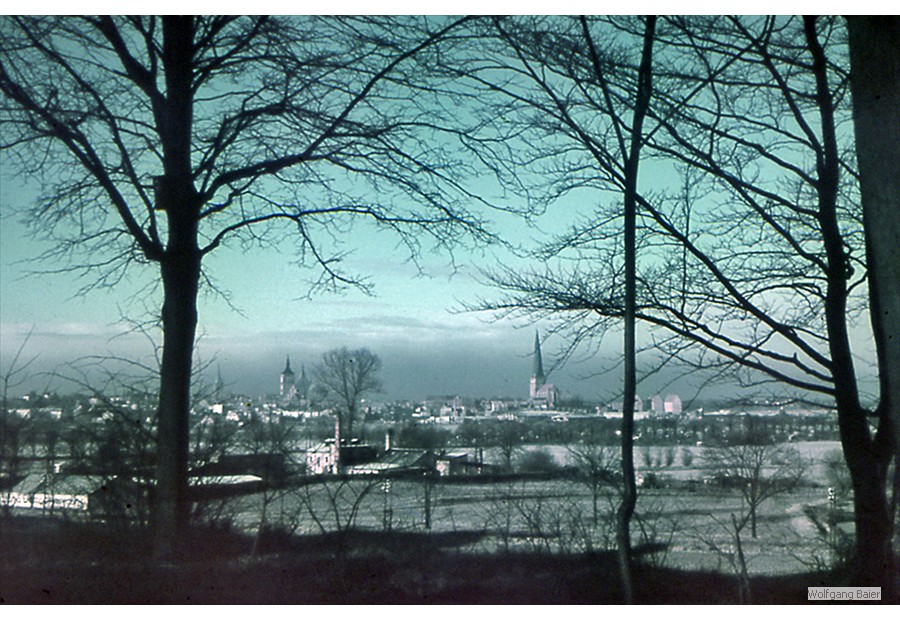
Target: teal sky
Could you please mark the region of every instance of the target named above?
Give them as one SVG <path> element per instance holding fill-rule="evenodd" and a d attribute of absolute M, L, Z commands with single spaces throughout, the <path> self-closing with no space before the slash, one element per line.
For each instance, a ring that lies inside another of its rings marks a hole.
<path fill-rule="evenodd" d="M 351 231 L 353 252 L 347 259 L 347 269 L 371 277 L 373 296 L 356 290 L 308 295 L 308 282 L 317 272 L 293 264 L 293 248 L 289 238 L 274 248 L 244 250 L 225 246 L 208 256 L 204 266 L 224 295 L 207 293 L 200 298 L 199 360 L 215 359 L 233 390 L 254 394 L 274 392 L 285 355 L 290 354 L 295 365 L 313 365 L 325 350 L 335 347 L 368 347 L 383 358 L 386 397 L 423 398 L 429 394 L 524 397 L 527 393 L 533 330 L 544 326 L 462 311 L 463 305 L 495 293 L 478 282 L 478 269 L 517 260 L 500 246 L 455 252 L 424 253 L 419 259 L 420 272 L 393 236 L 362 224 Z M 5 164 L 0 171 L 0 286 L 0 358 L 5 369 L 28 332 L 34 328 L 25 356 L 38 355 L 34 370 L 68 372 L 68 363 L 84 355 L 118 355 L 148 359 L 153 349 L 148 339 L 135 333 L 131 321 L 147 321 L 160 303 L 159 292 L 148 287 L 156 273 L 154 265 L 133 267 L 126 280 L 109 289 L 99 289 L 79 296 L 79 289 L 88 282 L 66 274 L 37 274 L 32 272 L 53 267 L 32 260 L 47 246 L 34 239 L 13 212 L 36 196 L 36 188 L 22 184 Z M 557 381 L 569 395 L 598 396 L 607 389 L 581 377 L 596 370 L 596 365 L 572 365 Z M 508 237 L 525 243 L 540 237 L 539 230 L 511 216 L 495 213 L 495 227 Z M 564 220 L 552 211 L 539 223 L 547 232 Z M 552 358 L 556 346 L 552 337 L 545 345 L 545 356 Z"/>
<path fill-rule="evenodd" d="M 336 347 L 368 347 L 382 358 L 387 398 L 422 398 L 430 394 L 526 397 L 534 330 L 546 331 L 547 325 L 508 320 L 492 321 L 490 315 L 459 312 L 464 304 L 498 295 L 478 282 L 479 269 L 526 264 L 501 247 L 460 248 L 452 258 L 446 252 L 431 253 L 426 244 L 420 257 L 421 275 L 393 236 L 360 222 L 342 237 L 351 253 L 346 260 L 347 271 L 370 277 L 374 295 L 369 296 L 352 289 L 342 294 L 318 293 L 308 297 L 309 281 L 318 275 L 314 269 L 297 267 L 290 237 L 269 248 L 220 247 L 204 260 L 206 271 L 224 295 L 208 293 L 201 297 L 197 357 L 202 361 L 214 360 L 234 390 L 254 394 L 275 392 L 278 374 L 288 353 L 296 367 L 313 365 L 325 350 Z M 31 237 L 15 212 L 35 200 L 39 187 L 28 184 L 0 157 L 0 368 L 5 369 L 29 330 L 35 330 L 24 356 L 38 355 L 35 371 L 65 370 L 72 361 L 84 355 L 117 355 L 130 358 L 149 358 L 153 344 L 135 331 L 132 322 L 150 320 L 160 307 L 161 294 L 150 286 L 157 276 L 155 265 L 133 266 L 124 280 L 109 288 L 78 295 L 85 283 L 69 273 L 34 275 L 33 271 L 55 267 L 32 262 L 47 247 Z M 532 246 L 554 232 L 558 232 L 611 196 L 581 190 L 562 199 L 530 226 L 517 217 L 476 205 L 469 206 L 489 221 L 491 229 L 510 242 Z M 620 342 L 613 336 L 599 354 L 572 362 L 551 376 L 566 396 L 578 395 L 590 399 L 614 398 L 618 372 L 596 377 L 601 368 L 613 367 Z M 641 189 L 676 187 L 680 182 L 668 166 L 647 161 L 642 164 Z M 544 358 L 550 369 L 555 353 L 566 344 L 552 337 L 545 340 Z M 639 390 L 649 395 L 666 384 L 666 377 L 660 376 Z M 477 186 L 487 199 L 493 188 L 484 181 Z M 513 207 L 525 206 L 513 197 Z"/>
<path fill-rule="evenodd" d="M 541 331 L 546 370 L 552 369 L 555 356 L 566 344 L 560 337 L 544 336 L 549 325 L 517 319 L 496 319 L 488 313 L 464 312 L 463 306 L 483 298 L 497 298 L 497 292 L 479 282 L 479 269 L 496 266 L 529 265 L 500 246 L 454 252 L 423 253 L 417 268 L 391 235 L 361 224 L 352 230 L 347 269 L 371 277 L 373 296 L 352 289 L 340 294 L 326 293 L 307 294 L 316 270 L 296 266 L 290 238 L 272 248 L 245 250 L 224 245 L 207 257 L 204 266 L 223 294 L 201 294 L 197 363 L 214 362 L 206 373 L 211 379 L 218 368 L 233 391 L 254 395 L 274 393 L 287 354 L 296 368 L 314 365 L 324 351 L 337 347 L 367 347 L 382 358 L 385 398 L 421 399 L 434 394 L 526 398 L 535 330 Z M 28 230 L 11 212 L 36 196 L 36 188 L 22 185 L 3 165 L 0 176 L 0 286 L 0 361 L 5 369 L 25 336 L 34 329 L 24 357 L 39 356 L 32 368 L 37 376 L 19 390 L 59 388 L 60 380 L 47 378 L 42 372 L 72 373 L 72 362 L 84 356 L 115 355 L 152 363 L 152 342 L 135 331 L 133 322 L 149 321 L 162 299 L 150 285 L 157 272 L 154 265 L 132 268 L 126 280 L 109 289 L 99 289 L 79 296 L 79 289 L 87 282 L 66 274 L 32 274 L 46 266 L 31 260 L 47 247 L 31 237 Z M 564 395 L 603 401 L 615 399 L 620 375 L 617 364 L 619 341 L 615 335 L 606 342 L 602 353 L 578 357 L 550 373 Z M 486 214 L 507 241 L 533 246 L 551 232 L 560 231 L 600 196 L 579 194 L 562 201 L 530 226 L 519 218 L 495 211 Z M 692 393 L 690 386 L 668 383 L 671 378 L 663 373 L 641 387 L 648 397 L 658 390 Z"/>

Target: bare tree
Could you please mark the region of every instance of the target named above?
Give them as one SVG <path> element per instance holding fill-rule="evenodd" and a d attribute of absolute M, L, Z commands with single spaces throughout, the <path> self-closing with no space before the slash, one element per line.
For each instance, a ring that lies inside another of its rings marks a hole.
<path fill-rule="evenodd" d="M 335 534 L 337 541 L 334 549 L 336 558 L 341 558 L 347 549 L 349 535 L 357 525 L 358 518 L 368 496 L 387 480 L 379 476 L 319 476 L 314 480 L 300 485 L 296 490 L 296 496 L 322 535 Z"/>
<path fill-rule="evenodd" d="M 301 263 L 319 266 L 321 287 L 369 286 L 365 279 L 341 269 L 340 233 L 354 219 L 365 219 L 397 234 L 415 258 L 425 237 L 442 246 L 464 237 L 487 238 L 479 221 L 459 205 L 473 198 L 457 180 L 466 167 L 450 158 L 444 122 L 454 111 L 435 100 L 440 88 L 421 87 L 427 54 L 449 32 L 467 20 L 421 18 L 109 17 L 4 17 L 0 47 L 0 119 L 5 129 L 0 147 L 22 173 L 35 176 L 45 186 L 42 198 L 27 215 L 29 225 L 56 244 L 44 256 L 57 272 L 73 272 L 90 278 L 85 289 L 116 285 L 131 266 L 153 264 L 158 269 L 150 280 L 161 286 L 163 343 L 158 416 L 157 500 L 154 511 L 158 555 L 170 552 L 187 522 L 188 417 L 192 358 L 198 319 L 196 295 L 209 276 L 202 270 L 203 259 L 222 245 L 266 246 L 292 230 Z"/>
<path fill-rule="evenodd" d="M 747 524 L 747 520 L 740 520 L 731 512 L 729 520 L 723 520 L 711 514 L 710 518 L 718 525 L 721 531 L 727 532 L 728 536 L 727 542 L 723 543 L 718 536 L 711 532 L 707 524 L 697 528 L 696 538 L 707 549 L 715 552 L 722 559 L 727 560 L 735 576 L 737 583 L 737 600 L 739 604 L 752 604 L 752 587 L 748 567 L 748 562 L 743 546 L 741 535 Z"/>
<path fill-rule="evenodd" d="M 892 512 L 894 545 L 883 553 L 886 557 L 893 553 L 893 566 L 885 567 L 894 580 L 889 585 L 895 597 L 900 595 L 898 564 L 900 560 L 900 252 L 897 241 L 900 236 L 900 176 L 896 173 L 900 164 L 900 19 L 896 16 L 863 17 L 848 17 L 848 26 L 856 151 L 859 167 L 861 200 L 865 227 L 870 314 L 877 352 L 880 390 L 878 411 L 881 417 L 889 420 L 893 430 L 894 466 Z"/>
<path fill-rule="evenodd" d="M 524 423 L 514 420 L 503 420 L 492 426 L 487 441 L 496 448 L 503 460 L 503 466 L 505 471 L 512 472 L 514 458 L 523 448 L 524 438 L 527 428 Z"/>
<path fill-rule="evenodd" d="M 849 330 L 864 306 L 861 284 L 870 277 L 859 251 L 863 243 L 852 145 L 841 141 L 840 127 L 849 122 L 848 76 L 842 22 L 833 18 L 726 20 L 711 23 L 705 32 L 684 22 L 672 35 L 676 46 L 702 58 L 705 66 L 697 75 L 711 86 L 714 97 L 672 113 L 677 122 L 663 124 L 666 138 L 658 140 L 659 153 L 676 158 L 730 192 L 735 212 L 719 214 L 725 245 L 703 247 L 702 232 L 672 235 L 684 249 L 681 273 L 698 274 L 686 264 L 701 264 L 706 277 L 680 288 L 678 295 L 653 297 L 651 304 L 666 309 L 668 327 L 675 323 L 679 336 L 698 343 L 734 368 L 750 369 L 775 381 L 829 397 L 836 405 L 844 454 L 854 478 L 857 549 L 860 577 L 867 582 L 883 581 L 888 565 L 886 542 L 890 527 L 885 484 L 893 443 L 884 403 L 873 409 L 863 406 Z M 737 102 L 747 83 L 757 85 L 774 107 L 762 114 L 743 115 L 752 110 Z M 701 137 L 713 148 L 697 148 Z M 725 72 L 713 69 L 734 62 Z"/>
<path fill-rule="evenodd" d="M 623 205 L 616 213 L 586 222 L 588 233 L 596 233 L 613 242 L 621 238 L 623 244 L 610 253 L 625 256 L 617 280 L 606 285 L 625 306 L 619 316 L 623 333 L 623 406 L 621 462 L 625 486 L 619 511 L 618 548 L 625 601 L 632 602 L 630 525 L 637 499 L 633 450 L 635 397 L 637 388 L 636 361 L 637 213 L 639 205 L 638 174 L 645 137 L 644 121 L 648 114 L 653 88 L 653 63 L 656 17 L 625 20 L 622 30 L 628 32 L 613 43 L 602 38 L 601 30 L 608 24 L 605 19 L 526 18 L 519 20 L 494 20 L 496 35 L 504 47 L 497 51 L 497 58 L 471 68 L 468 74 L 476 84 L 505 95 L 510 103 L 497 106 L 502 118 L 516 128 L 504 131 L 523 144 L 524 153 L 513 158 L 527 167 L 543 165 L 552 175 L 541 191 L 554 199 L 577 189 L 597 188 L 614 194 Z M 504 273 L 490 276 L 500 287 L 507 287 L 516 274 Z M 560 253 L 558 248 L 544 251 L 543 258 L 552 258 Z M 512 302 L 512 307 L 522 310 L 521 299 Z M 498 78 L 497 66 L 504 68 Z M 545 311 L 568 310 L 557 307 Z M 537 135 L 544 139 L 536 145 Z"/>
<path fill-rule="evenodd" d="M 294 468 L 293 457 L 297 450 L 298 436 L 296 420 L 269 413 L 268 415 L 252 414 L 243 424 L 238 445 L 246 455 L 253 457 L 259 475 L 263 478 L 259 494 L 260 501 L 259 522 L 250 555 L 255 558 L 260 550 L 260 545 L 264 536 L 271 529 L 269 510 L 275 502 L 284 498 L 292 492 L 288 485 L 288 476 Z"/>
<path fill-rule="evenodd" d="M 570 445 L 567 449 L 570 458 L 579 471 L 579 480 L 585 484 L 591 492 L 592 506 L 592 521 L 594 526 L 598 525 L 600 516 L 599 501 L 605 494 L 619 494 L 621 481 L 618 477 L 621 468 L 618 456 L 612 446 L 604 445 L 591 437 L 578 444 Z"/>
<path fill-rule="evenodd" d="M 740 515 L 738 531 L 749 523 L 752 538 L 757 538 L 758 509 L 776 495 L 792 491 L 802 479 L 807 469 L 807 464 L 796 449 L 789 445 L 771 443 L 767 437 L 747 435 L 729 438 L 706 451 L 704 457 L 705 465 L 719 480 L 725 489 L 736 489 L 745 502 L 746 510 Z"/>
<path fill-rule="evenodd" d="M 363 399 L 366 395 L 381 391 L 381 382 L 377 375 L 381 368 L 381 359 L 365 348 L 350 351 L 345 347 L 328 351 L 323 355 L 322 360 L 313 370 L 313 374 L 319 385 L 325 389 L 328 399 L 336 406 L 342 434 L 352 439 L 354 430 L 354 422 L 358 421 L 363 422 L 363 413 L 360 408 Z"/>
<path fill-rule="evenodd" d="M 83 490 L 92 496 L 93 514 L 118 527 L 147 529 L 150 525 L 152 496 L 154 487 L 157 431 L 155 412 L 159 381 L 158 348 L 149 333 L 145 332 L 152 353 L 145 357 L 125 358 L 107 355 L 87 355 L 72 361 L 52 373 L 55 378 L 78 389 L 79 400 L 70 412 L 65 412 L 61 424 L 61 439 L 68 447 L 69 462 L 59 475 L 64 479 L 71 474 L 83 477 L 91 485 Z M 201 433 L 194 433 L 194 439 L 199 444 Z"/>
<path fill-rule="evenodd" d="M 641 151 L 644 141 L 643 124 L 649 110 L 653 78 L 652 65 L 656 23 L 656 16 L 650 16 L 646 18 L 640 64 L 638 71 L 635 102 L 628 139 L 628 152 L 620 132 L 619 137 L 623 169 L 624 239 L 624 311 L 623 320 L 624 342 L 624 361 L 622 443 L 622 464 L 624 479 L 624 492 L 620 509 L 617 539 L 625 602 L 629 604 L 633 601 L 633 588 L 631 582 L 631 539 L 630 526 L 637 500 L 634 460 L 634 417 L 637 392 L 636 344 L 637 262 L 637 216 L 638 174 Z M 585 37 L 589 42 L 596 75 L 605 93 L 605 98 L 610 98 L 594 47 L 586 20 L 582 18 Z"/>
<path fill-rule="evenodd" d="M 34 331 L 33 327 L 23 340 L 12 359 L 0 378 L 1 383 L 0 388 L 0 497 L 3 501 L 0 507 L 0 516 L 9 517 L 12 491 L 25 475 L 22 458 L 25 437 L 29 424 L 28 420 L 18 415 L 10 406 L 10 390 L 24 383 L 28 376 L 28 369 L 36 358 L 24 359 L 23 354 Z"/>
<path fill-rule="evenodd" d="M 836 18 L 693 18 L 660 19 L 656 56 L 666 59 L 654 76 L 658 83 L 649 107 L 643 154 L 683 173 L 682 188 L 660 187 L 638 193 L 641 258 L 636 318 L 652 332 L 651 347 L 663 362 L 678 362 L 750 388 L 794 389 L 802 397 L 835 402 L 844 453 L 854 479 L 857 552 L 863 582 L 884 582 L 891 522 L 885 484 L 894 444 L 884 393 L 877 408 L 866 407 L 849 330 L 865 307 L 866 262 L 853 145 L 843 127 L 850 123 L 845 22 Z M 559 268 L 493 274 L 495 281 L 509 296 L 485 307 L 537 316 L 560 315 L 560 329 L 571 328 L 574 339 L 596 339 L 625 316 L 623 298 L 617 292 L 624 275 L 611 241 L 614 213 L 606 209 L 547 246 L 539 257 L 557 259 Z M 534 65 L 567 93 L 549 104 L 532 94 L 512 93 L 520 108 L 534 108 L 543 113 L 520 116 L 521 131 L 563 127 L 579 151 L 551 142 L 531 160 L 556 162 L 548 187 L 561 196 L 587 184 L 602 189 L 607 179 L 590 167 L 596 162 L 608 176 L 617 173 L 609 144 L 607 125 L 586 122 L 587 111 L 615 119 L 618 111 L 589 94 L 585 68 L 557 49 L 578 49 L 570 36 L 549 32 L 532 38 Z M 626 20 L 607 20 L 611 41 L 637 34 Z M 632 83 L 624 72 L 607 71 L 623 90 Z M 614 56 L 608 66 L 628 64 Z"/>

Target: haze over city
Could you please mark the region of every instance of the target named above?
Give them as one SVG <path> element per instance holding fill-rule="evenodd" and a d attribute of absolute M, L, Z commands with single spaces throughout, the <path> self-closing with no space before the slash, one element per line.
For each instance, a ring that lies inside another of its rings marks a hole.
<path fill-rule="evenodd" d="M 484 283 L 481 268 L 521 260 L 498 248 L 456 251 L 453 265 L 447 255 L 425 255 L 420 269 L 409 263 L 387 233 L 357 231 L 357 251 L 345 261 L 372 279 L 372 295 L 356 291 L 308 294 L 311 271 L 293 263 L 294 250 L 287 241 L 270 248 L 224 251 L 211 257 L 210 274 L 224 295 L 208 293 L 200 299 L 200 336 L 197 349 L 200 360 L 214 360 L 232 391 L 254 395 L 273 393 L 287 354 L 299 364 L 313 366 L 327 349 L 367 347 L 383 359 L 384 392 L 379 398 L 420 400 L 432 394 L 457 394 L 474 397 L 521 397 L 526 394 L 534 331 L 541 331 L 550 374 L 567 398 L 578 397 L 592 401 L 614 400 L 620 391 L 621 333 L 608 335 L 599 351 L 583 349 L 558 368 L 553 365 L 569 342 L 563 335 L 548 334 L 550 324 L 466 310 L 480 299 L 495 299 L 500 293 Z M 153 267 L 136 269 L 112 288 L 78 292 L 92 277 L 79 279 L 70 274 L 37 273 L 47 268 L 32 259 L 45 249 L 7 209 L 24 205 L 36 191 L 0 166 L 0 200 L 4 214 L 0 224 L 0 363 L 4 368 L 30 331 L 26 357 L 39 356 L 31 369 L 36 373 L 66 373 L 68 364 L 85 356 L 111 355 L 140 358 L 151 357 L 153 344 L 144 334 L 134 332 L 136 323 L 147 321 L 160 303 L 159 291 L 149 286 Z M 704 378 L 684 376 L 684 370 L 672 366 L 641 383 L 640 392 L 649 395 L 661 390 L 677 391 L 687 398 L 738 399 L 745 395 L 726 381 L 698 389 Z M 536 243 L 542 232 L 506 217 L 507 227 L 521 243 Z M 64 381 L 40 375 L 21 389 L 67 389 Z M 855 342 L 871 375 L 872 343 L 865 329 Z M 560 227 L 564 204 L 541 219 Z M 644 355 L 643 369 L 654 367 L 652 355 Z"/>
<path fill-rule="evenodd" d="M 384 399 L 422 399 L 431 394 L 458 394 L 477 397 L 526 395 L 534 331 L 541 331 L 549 370 L 565 396 L 601 401 L 616 399 L 620 380 L 621 334 L 609 336 L 599 351 L 580 350 L 560 368 L 554 366 L 569 340 L 548 333 L 551 324 L 468 310 L 480 300 L 498 298 L 498 291 L 486 284 L 482 270 L 516 264 L 534 264 L 499 245 L 457 248 L 454 252 L 424 252 L 414 265 L 392 235 L 361 224 L 352 230 L 352 252 L 341 261 L 349 271 L 362 275 L 372 286 L 371 295 L 353 288 L 340 293 L 309 291 L 316 268 L 296 265 L 296 248 L 288 238 L 264 247 L 224 247 L 209 257 L 207 271 L 218 292 L 208 286 L 201 296 L 198 358 L 216 362 L 231 390 L 258 396 L 273 392 L 286 354 L 299 364 L 314 365 L 325 351 L 337 347 L 367 347 L 383 359 Z M 162 304 L 159 289 L 153 287 L 154 267 L 135 265 L 121 282 L 83 292 L 97 274 L 53 273 L 54 267 L 35 259 L 51 245 L 33 238 L 17 213 L 37 198 L 38 190 L 0 161 L 0 244 L 0 361 L 5 366 L 32 330 L 25 357 L 39 356 L 32 368 L 33 373 L 67 373 L 67 365 L 85 356 L 149 357 L 160 338 L 152 328 L 145 334 L 136 332 L 136 326 L 149 320 Z M 509 214 L 482 209 L 503 241 L 530 250 L 566 228 L 578 213 L 582 203 L 570 199 L 529 223 Z M 677 378 L 681 371 L 669 369 L 641 386 L 647 394 L 662 389 L 678 389 L 692 396 L 700 382 Z M 67 389 L 64 381 L 40 374 L 21 389 Z M 714 397 L 728 395 L 717 386 L 702 395 Z"/>

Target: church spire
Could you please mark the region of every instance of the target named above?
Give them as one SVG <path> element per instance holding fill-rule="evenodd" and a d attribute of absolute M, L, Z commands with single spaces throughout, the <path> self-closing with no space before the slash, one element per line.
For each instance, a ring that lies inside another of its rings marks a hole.
<path fill-rule="evenodd" d="M 221 371 L 221 366 L 217 364 L 217 378 L 215 383 L 214 392 L 214 397 L 217 401 L 221 401 L 224 395 L 224 388 L 225 386 Z"/>
<path fill-rule="evenodd" d="M 544 377 L 545 377 L 543 367 L 539 336 L 538 332 L 536 330 L 535 335 L 534 346 L 533 369 L 532 377 L 538 379 L 538 383 L 543 383 Z"/>
<path fill-rule="evenodd" d="M 309 391 L 310 383 L 307 376 L 305 369 L 305 365 L 301 365 L 301 371 L 299 379 L 296 385 L 298 389 L 298 395 L 303 399 L 307 399 L 309 396 Z"/>
<path fill-rule="evenodd" d="M 291 369 L 289 356 L 287 354 L 285 370 L 280 374 L 279 391 L 279 395 L 283 398 L 290 397 L 291 391 L 294 387 L 294 374 Z"/>

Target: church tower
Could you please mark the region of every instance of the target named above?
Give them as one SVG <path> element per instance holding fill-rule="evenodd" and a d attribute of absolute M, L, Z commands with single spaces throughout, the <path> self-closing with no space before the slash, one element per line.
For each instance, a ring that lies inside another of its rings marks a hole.
<path fill-rule="evenodd" d="M 279 393 L 282 398 L 285 398 L 289 396 L 294 385 L 294 380 L 295 376 L 291 368 L 289 354 L 286 360 L 286 366 L 280 377 L 280 389 Z"/>
<path fill-rule="evenodd" d="M 297 394 L 300 399 L 306 401 L 309 399 L 310 382 L 305 371 L 305 365 L 301 365 L 301 372 L 296 384 Z"/>
<path fill-rule="evenodd" d="M 214 392 L 213 396 L 216 402 L 219 403 L 223 402 L 224 396 L 225 385 L 221 372 L 221 368 L 222 367 L 218 366 L 217 371 L 217 377 L 214 388 Z"/>
<path fill-rule="evenodd" d="M 536 330 L 535 334 L 533 360 L 533 370 L 530 382 L 530 397 L 533 401 L 538 395 L 538 392 L 545 383 L 546 379 L 543 368 L 542 357 L 538 332 Z"/>

